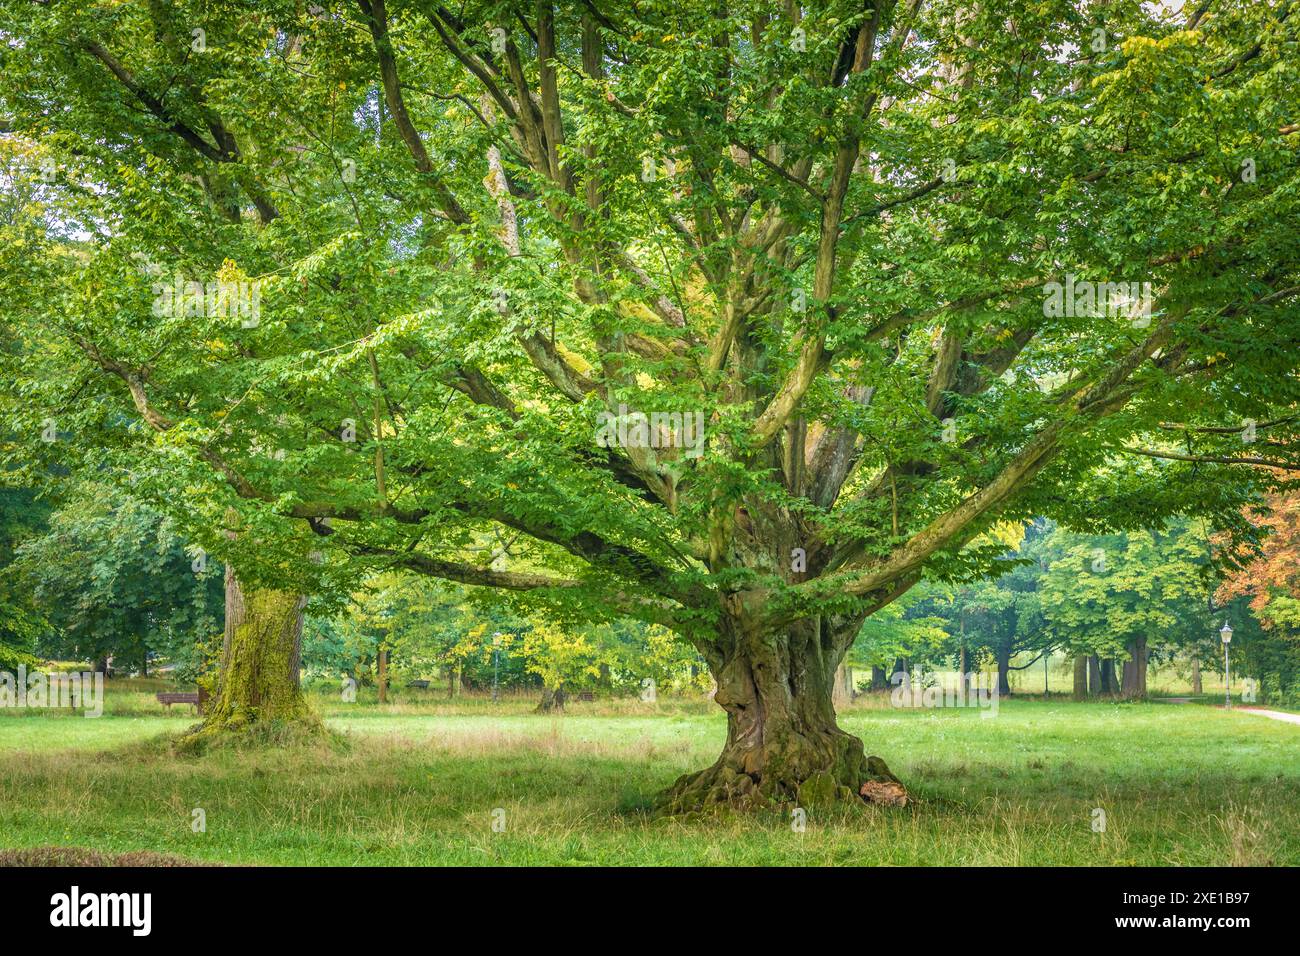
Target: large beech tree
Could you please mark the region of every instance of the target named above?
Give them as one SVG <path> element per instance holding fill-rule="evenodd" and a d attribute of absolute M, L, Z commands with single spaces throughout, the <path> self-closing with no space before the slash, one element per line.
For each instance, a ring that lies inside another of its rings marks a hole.
<path fill-rule="evenodd" d="M 247 621 L 235 624 L 220 713 L 295 712 L 290 674 L 300 601 L 382 566 L 518 593 L 522 603 L 564 619 L 628 616 L 665 625 L 698 648 L 714 673 L 729 732 L 718 762 L 672 787 L 667 806 L 853 799 L 892 775 L 834 722 L 832 676 L 863 621 L 927 574 L 976 575 L 996 552 L 977 541 L 993 522 L 1034 515 L 1129 524 L 1179 512 L 1234 516 L 1252 488 L 1293 463 L 1297 300 L 1297 19 L 1281 0 L 1204 0 L 1179 11 L 1133 2 L 677 2 L 295 2 L 3 0 L 3 123 L 34 192 L 5 234 L 4 304 L 24 339 L 12 369 L 23 397 L 10 429 L 29 439 L 19 460 L 102 469 L 185 518 L 197 545 L 226 559 Z M 253 283 L 256 316 L 184 294 L 167 303 L 162 282 Z M 1117 307 L 1117 295 L 1089 283 L 1118 283 L 1147 308 Z"/>

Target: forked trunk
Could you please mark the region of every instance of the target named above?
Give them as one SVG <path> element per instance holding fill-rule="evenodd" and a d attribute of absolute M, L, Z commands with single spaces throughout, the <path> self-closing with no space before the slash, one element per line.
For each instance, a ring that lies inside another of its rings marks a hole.
<path fill-rule="evenodd" d="M 244 587 L 227 564 L 225 632 L 217 687 L 201 727 L 184 742 L 193 742 L 222 733 L 279 725 L 299 725 L 316 729 L 319 725 L 300 692 L 299 675 L 303 612 L 307 601 L 303 596 L 267 588 Z"/>
<path fill-rule="evenodd" d="M 709 666 L 718 684 L 715 700 L 727 713 L 727 739 L 721 755 L 709 769 L 681 777 L 665 795 L 665 809 L 677 813 L 721 805 L 757 807 L 783 803 L 805 807 L 869 799 L 881 803 L 904 803 L 906 792 L 879 757 L 866 757 L 861 741 L 837 727 L 832 699 L 836 669 L 852 638 L 834 634 L 813 619 L 798 622 L 784 632 L 760 634 L 729 625 L 722 636 L 725 649 L 709 655 Z"/>
<path fill-rule="evenodd" d="M 561 686 L 554 688 L 544 686 L 541 700 L 535 711 L 541 713 L 554 712 L 563 712 L 567 698 L 562 684 Z"/>

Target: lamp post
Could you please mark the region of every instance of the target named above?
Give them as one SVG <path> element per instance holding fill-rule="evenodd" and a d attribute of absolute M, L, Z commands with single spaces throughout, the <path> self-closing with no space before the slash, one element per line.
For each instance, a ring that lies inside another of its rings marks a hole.
<path fill-rule="evenodd" d="M 1224 650 L 1225 699 L 1225 708 L 1231 709 L 1230 686 L 1229 653 L 1229 645 L 1231 641 L 1233 630 L 1226 621 L 1221 629 L 1220 634 Z"/>
<path fill-rule="evenodd" d="M 493 637 L 493 656 L 494 670 L 492 696 L 492 700 L 494 703 L 498 702 L 499 696 L 498 688 L 499 678 L 499 655 L 502 639 L 502 632 L 496 632 Z"/>

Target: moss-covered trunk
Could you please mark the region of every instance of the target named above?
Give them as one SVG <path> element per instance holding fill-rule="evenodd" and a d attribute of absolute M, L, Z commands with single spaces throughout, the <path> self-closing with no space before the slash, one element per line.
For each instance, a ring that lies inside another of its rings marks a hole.
<path fill-rule="evenodd" d="M 226 580 L 224 641 L 216 687 L 202 725 L 191 737 L 191 741 L 221 734 L 277 725 L 318 726 L 318 722 L 301 694 L 299 676 L 302 626 L 306 597 L 268 588 L 245 587 L 227 565 Z"/>
<path fill-rule="evenodd" d="M 706 655 L 718 688 L 714 699 L 728 713 L 727 741 L 717 761 L 708 769 L 681 777 L 663 797 L 668 812 L 681 813 L 718 805 L 767 806 L 781 803 L 805 807 L 871 799 L 884 803 L 904 802 L 907 794 L 879 757 L 866 757 L 861 740 L 837 727 L 832 699 L 836 669 L 851 639 L 833 633 L 817 619 L 798 622 L 781 633 L 753 633 L 734 626 L 725 627 L 717 648 Z"/>

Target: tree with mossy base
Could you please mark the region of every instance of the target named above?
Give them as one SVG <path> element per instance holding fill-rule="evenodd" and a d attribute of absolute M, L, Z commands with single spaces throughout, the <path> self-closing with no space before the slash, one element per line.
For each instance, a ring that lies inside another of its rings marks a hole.
<path fill-rule="evenodd" d="M 381 567 L 512 593 L 525 608 L 563 622 L 632 617 L 669 627 L 708 661 L 729 728 L 719 762 L 673 788 L 673 808 L 822 799 L 856 801 L 899 785 L 834 718 L 832 677 L 863 622 L 928 574 L 954 581 L 980 575 L 1002 551 L 975 543 L 995 522 L 1045 514 L 1064 521 L 1125 524 L 1190 513 L 1232 526 L 1245 499 L 1295 463 L 1300 254 L 1294 102 L 1300 64 L 1269 37 L 1286 28 L 1274 5 L 1225 0 L 1209 18 L 1131 4 L 1108 7 L 1101 43 L 1074 3 L 951 4 L 847 0 L 784 8 L 769 3 L 572 5 L 469 2 L 457 8 L 368 0 L 322 15 L 181 0 L 113 8 L 1 0 L 10 137 L 55 169 L 5 225 L 4 295 L 23 344 L 1 360 L 31 409 L 6 429 L 27 436 L 23 462 L 98 467 L 169 506 L 204 540 L 218 539 L 226 508 L 240 514 L 240 574 L 262 566 L 276 589 L 326 596 Z M 257 317 L 210 308 L 185 282 L 257 283 Z M 1247 448 L 1237 429 L 1250 420 L 1268 440 Z M 37 423 L 50 416 L 64 439 L 42 444 Z M 202 23 L 210 49 L 194 56 L 187 38 Z"/>
<path fill-rule="evenodd" d="M 302 626 L 306 597 L 265 587 L 251 589 L 241 584 L 231 567 L 227 567 L 225 626 L 215 694 L 207 702 L 202 723 L 182 738 L 180 746 L 189 747 L 229 733 L 237 735 L 264 728 L 297 725 L 306 730 L 319 727 L 318 718 L 312 713 L 300 690 L 300 666 Z"/>

